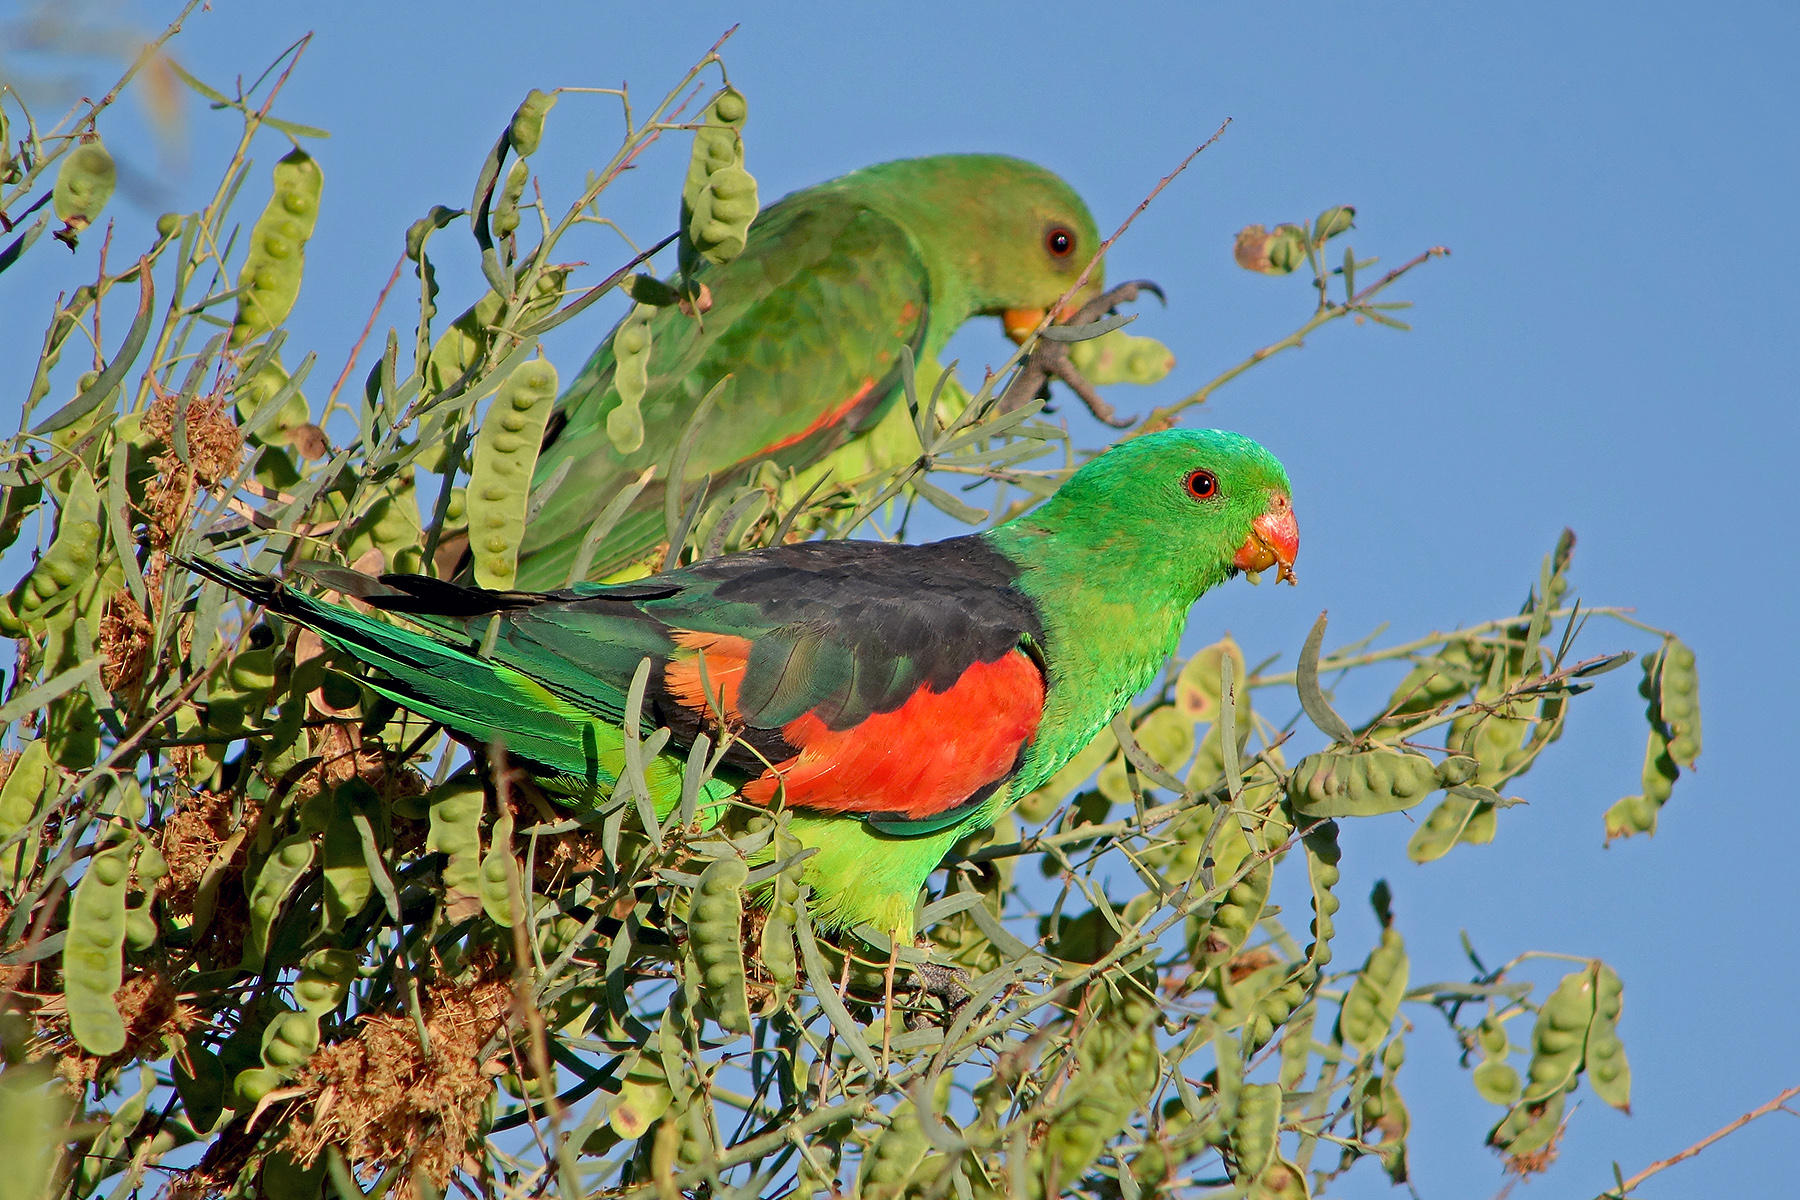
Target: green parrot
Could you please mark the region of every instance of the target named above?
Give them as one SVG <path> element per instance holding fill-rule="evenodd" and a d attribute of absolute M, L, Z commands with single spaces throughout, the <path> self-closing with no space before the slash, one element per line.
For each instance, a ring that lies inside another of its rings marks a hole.
<path fill-rule="evenodd" d="M 663 489 L 677 444 L 708 391 L 729 375 L 684 465 L 684 489 L 710 476 L 716 489 L 743 482 L 757 462 L 804 467 L 875 427 L 902 393 L 898 350 L 906 344 L 915 356 L 922 390 L 942 371 L 935 359 L 956 330 L 975 315 L 999 315 L 1011 337 L 1023 338 L 1070 288 L 1099 247 L 1100 237 L 1086 205 L 1065 182 L 1039 166 L 999 155 L 943 155 L 885 163 L 794 193 L 756 217 L 743 252 L 722 266 L 699 262 L 691 283 L 704 286 L 712 307 L 701 313 L 671 305 L 640 313 L 649 342 L 640 445 L 621 453 L 607 422 L 620 403 L 614 329 L 560 398 L 533 475 L 533 512 L 519 553 L 517 587 L 542 590 L 565 586 L 594 519 L 622 488 L 654 464 L 657 474 L 608 537 L 586 575 L 602 579 L 649 557 L 666 537 Z M 1102 291 L 1099 267 L 1065 309 L 1068 316 Z M 899 460 L 917 452 L 909 423 L 899 446 L 874 454 Z"/>
<path fill-rule="evenodd" d="M 1232 432 L 1171 430 L 1128 440 L 1086 463 L 1043 505 L 991 530 L 929 544 L 818 540 L 727 555 L 624 584 L 583 584 L 547 594 L 479 590 L 421 576 L 386 575 L 376 580 L 334 567 L 311 570 L 318 580 L 419 625 L 418 632 L 217 561 L 191 565 L 378 670 L 373 689 L 477 746 L 501 737 L 510 757 L 531 767 L 546 792 L 579 809 L 606 799 L 623 768 L 626 695 L 642 660 L 651 661 L 642 722 L 673 734 L 645 774 L 659 818 L 677 807 L 688 749 L 699 732 L 734 738 L 701 803 L 716 804 L 734 792 L 755 804 L 783 797 L 796 838 L 815 853 L 805 864 L 816 924 L 830 931 L 866 924 L 910 942 L 917 894 L 956 840 L 986 827 L 1070 760 L 1158 673 L 1197 597 L 1239 572 L 1277 568 L 1290 583 L 1298 536 L 1284 467 L 1258 443 Z"/>

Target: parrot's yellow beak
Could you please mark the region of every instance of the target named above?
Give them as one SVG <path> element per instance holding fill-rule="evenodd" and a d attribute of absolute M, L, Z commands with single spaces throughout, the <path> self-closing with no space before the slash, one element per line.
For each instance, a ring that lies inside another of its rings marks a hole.
<path fill-rule="evenodd" d="M 1017 344 L 1022 344 L 1042 322 L 1048 309 L 1040 306 L 1039 308 L 1010 308 L 1002 311 L 1001 317 L 1006 335 Z M 1080 310 L 1081 302 L 1071 301 L 1057 311 L 1057 322 L 1067 322 Z"/>
<path fill-rule="evenodd" d="M 1285 581 L 1292 585 L 1297 583 L 1293 567 L 1298 549 L 1298 531 L 1290 500 L 1285 494 L 1273 493 L 1268 510 L 1253 520 L 1251 531 L 1233 559 L 1233 565 L 1255 581 L 1259 573 L 1272 567 L 1278 568 L 1278 581 Z"/>

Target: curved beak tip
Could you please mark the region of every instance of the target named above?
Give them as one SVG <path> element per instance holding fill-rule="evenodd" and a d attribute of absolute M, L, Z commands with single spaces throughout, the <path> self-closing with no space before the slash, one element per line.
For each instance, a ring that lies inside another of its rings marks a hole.
<path fill-rule="evenodd" d="M 1293 567 L 1298 550 L 1298 532 L 1291 505 L 1284 496 L 1276 498 L 1270 508 L 1253 521 L 1251 531 L 1233 559 L 1233 566 L 1253 577 L 1272 567 L 1278 570 L 1278 580 L 1294 585 L 1298 582 Z"/>

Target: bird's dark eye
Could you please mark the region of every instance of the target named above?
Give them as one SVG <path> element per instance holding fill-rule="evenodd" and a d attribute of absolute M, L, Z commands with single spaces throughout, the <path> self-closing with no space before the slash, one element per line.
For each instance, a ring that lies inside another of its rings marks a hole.
<path fill-rule="evenodd" d="M 1185 485 L 1188 492 L 1195 500 L 1210 500 L 1218 495 L 1218 481 L 1212 472 L 1203 469 L 1191 472 L 1186 476 Z"/>
<path fill-rule="evenodd" d="M 1056 226 L 1048 230 L 1045 236 L 1045 247 L 1052 256 L 1058 258 L 1066 258 L 1074 250 L 1075 240 L 1073 233 L 1064 227 Z"/>

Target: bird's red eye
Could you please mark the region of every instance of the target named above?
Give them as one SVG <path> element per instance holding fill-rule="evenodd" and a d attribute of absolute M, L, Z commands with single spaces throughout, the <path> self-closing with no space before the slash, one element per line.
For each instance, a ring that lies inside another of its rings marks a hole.
<path fill-rule="evenodd" d="M 1063 227 L 1057 226 L 1047 231 L 1045 238 L 1045 247 L 1051 255 L 1057 258 L 1065 258 L 1074 250 L 1075 238 L 1071 231 Z"/>
<path fill-rule="evenodd" d="M 1191 472 L 1185 479 L 1185 485 L 1190 496 L 1197 500 L 1210 500 L 1218 494 L 1218 481 L 1213 473 L 1204 469 Z"/>

